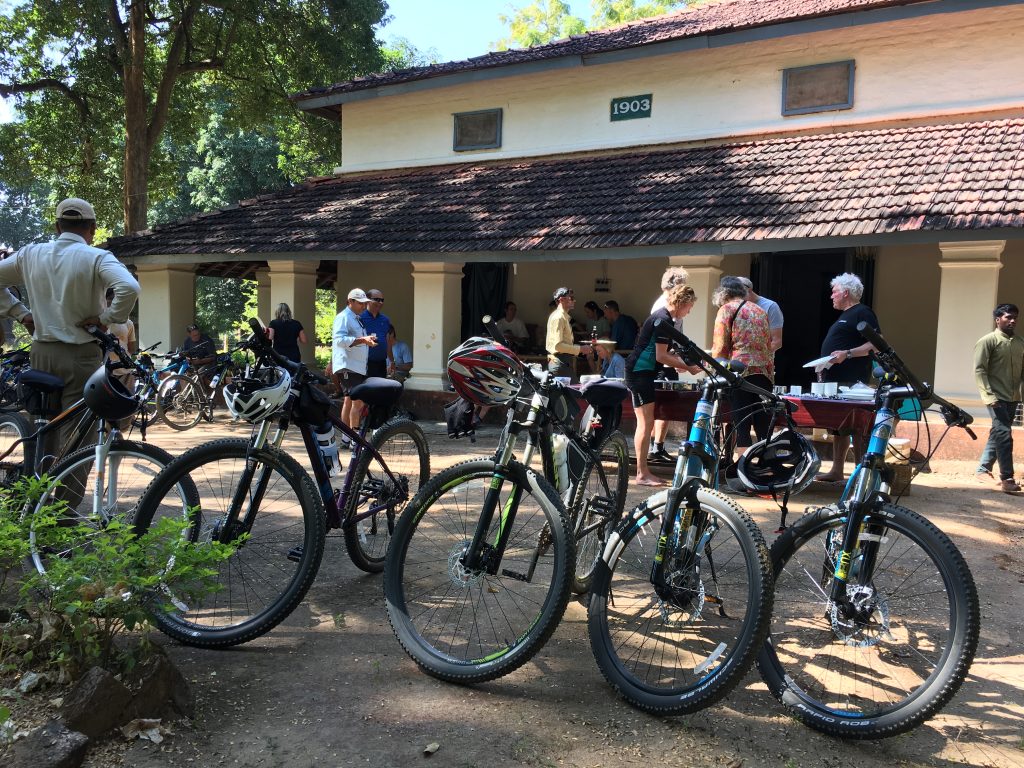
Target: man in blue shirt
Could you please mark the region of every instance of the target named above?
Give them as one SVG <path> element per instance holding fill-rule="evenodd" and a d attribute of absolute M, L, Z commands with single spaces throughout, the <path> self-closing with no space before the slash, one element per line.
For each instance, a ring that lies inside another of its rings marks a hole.
<path fill-rule="evenodd" d="M 367 334 L 376 336 L 377 345 L 369 349 L 366 376 L 371 377 L 387 377 L 389 360 L 387 337 L 391 321 L 382 311 L 384 300 L 383 292 L 378 289 L 372 289 L 367 292 L 368 306 L 360 316 Z"/>
<path fill-rule="evenodd" d="M 605 316 L 610 324 L 610 336 L 619 349 L 631 350 L 635 343 L 638 330 L 638 324 L 632 316 L 621 314 L 617 301 L 611 300 L 604 303 Z"/>

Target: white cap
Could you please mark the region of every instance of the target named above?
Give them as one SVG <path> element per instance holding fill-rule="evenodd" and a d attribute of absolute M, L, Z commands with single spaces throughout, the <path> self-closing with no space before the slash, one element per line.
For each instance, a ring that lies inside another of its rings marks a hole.
<path fill-rule="evenodd" d="M 365 292 L 360 288 L 355 288 L 350 291 L 348 295 L 348 300 L 353 300 L 361 302 L 367 302 L 368 298 Z"/>
<path fill-rule="evenodd" d="M 56 206 L 56 219 L 80 220 L 84 220 L 96 221 L 96 215 L 93 206 L 88 202 L 82 199 L 76 198 L 69 198 L 62 201 Z"/>

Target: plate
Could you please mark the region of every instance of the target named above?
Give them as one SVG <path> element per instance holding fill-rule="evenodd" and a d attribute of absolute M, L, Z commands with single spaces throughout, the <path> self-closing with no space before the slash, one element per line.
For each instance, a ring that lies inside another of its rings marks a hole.
<path fill-rule="evenodd" d="M 830 360 L 830 356 L 825 356 L 820 358 L 816 359 L 804 364 L 802 367 L 807 368 L 816 368 L 823 365 L 827 364 L 831 365 Z"/>

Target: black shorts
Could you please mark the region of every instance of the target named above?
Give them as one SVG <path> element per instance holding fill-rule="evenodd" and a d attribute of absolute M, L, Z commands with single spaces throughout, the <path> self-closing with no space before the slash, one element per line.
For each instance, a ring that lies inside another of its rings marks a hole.
<path fill-rule="evenodd" d="M 342 371 L 335 374 L 338 385 L 342 392 L 347 396 L 351 389 L 365 381 L 368 376 L 344 368 Z"/>
<path fill-rule="evenodd" d="M 630 390 L 632 397 L 632 403 L 634 408 L 638 408 L 648 404 L 653 404 L 655 397 L 655 388 L 654 384 L 656 372 L 652 371 L 646 371 L 642 372 L 627 372 L 624 381 L 626 387 Z"/>
<path fill-rule="evenodd" d="M 379 361 L 371 360 L 367 362 L 367 377 L 378 377 L 383 378 L 387 377 L 387 360 L 381 360 Z"/>

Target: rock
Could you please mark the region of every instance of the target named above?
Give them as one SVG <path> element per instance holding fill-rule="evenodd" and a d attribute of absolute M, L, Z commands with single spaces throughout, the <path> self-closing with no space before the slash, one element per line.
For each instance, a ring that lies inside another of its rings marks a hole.
<path fill-rule="evenodd" d="M 60 712 L 63 721 L 71 728 L 94 738 L 112 728 L 125 722 L 124 711 L 132 698 L 131 692 L 108 671 L 99 667 L 93 667 L 76 683 L 61 705 Z"/>
<path fill-rule="evenodd" d="M 88 737 L 81 733 L 70 730 L 61 722 L 53 720 L 34 730 L 26 737 L 14 743 L 8 751 L 4 764 L 5 768 L 76 768 L 81 765 L 85 757 L 89 742 Z"/>
<path fill-rule="evenodd" d="M 192 719 L 195 713 L 195 704 L 192 692 L 188 682 L 162 649 L 157 649 L 154 653 L 142 662 L 124 677 L 133 697 L 122 717 L 122 722 L 138 719 L 171 719 L 183 716 Z"/>
<path fill-rule="evenodd" d="M 20 693 L 29 693 L 43 687 L 50 682 L 49 676 L 44 673 L 38 673 L 29 671 L 23 674 L 18 684 L 17 689 Z"/>

